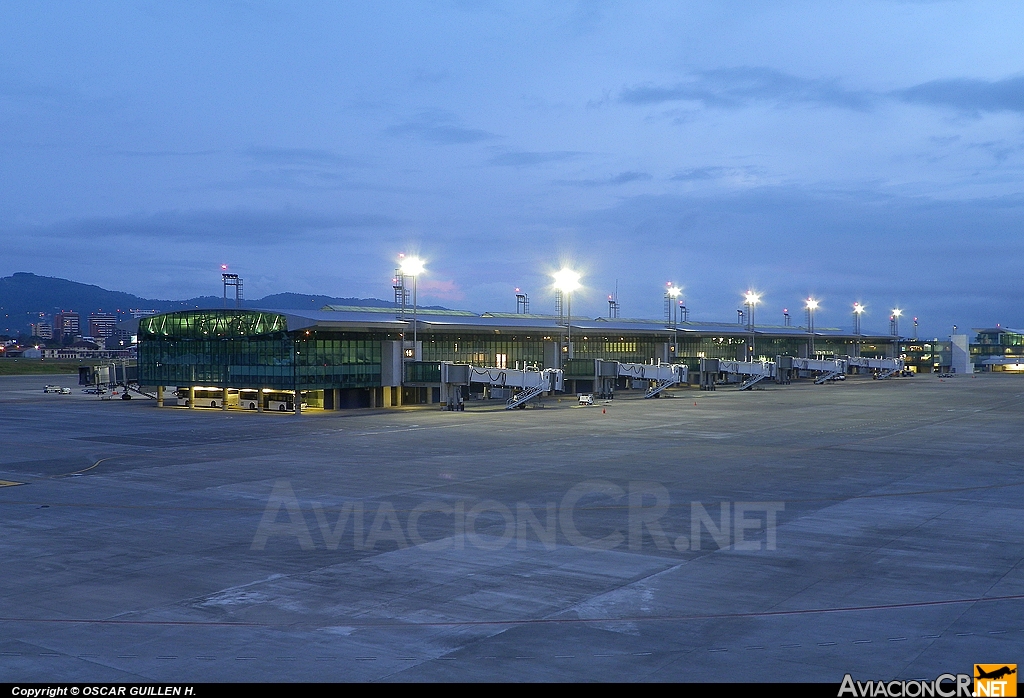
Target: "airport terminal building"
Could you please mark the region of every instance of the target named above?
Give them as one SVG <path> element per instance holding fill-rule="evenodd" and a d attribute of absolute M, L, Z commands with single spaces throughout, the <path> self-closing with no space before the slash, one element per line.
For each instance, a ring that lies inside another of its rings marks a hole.
<path fill-rule="evenodd" d="M 140 319 L 138 334 L 139 381 L 142 385 L 193 391 L 190 396 L 212 394 L 211 405 L 229 392 L 240 406 L 253 409 L 291 409 L 287 395 L 303 394 L 303 403 L 319 408 L 380 407 L 437 402 L 440 396 L 441 361 L 504 369 L 527 367 L 563 369 L 567 392 L 593 391 L 594 359 L 636 363 L 685 363 L 694 371 L 702 358 L 754 361 L 784 355 L 813 358 L 840 356 L 893 357 L 900 349 L 896 336 L 857 335 L 835 328 L 815 328 L 813 334 L 803 327 L 684 322 L 672 325 L 663 321 L 609 318 L 565 317 L 546 315 L 436 310 L 401 311 L 391 308 L 327 306 L 317 311 L 279 311 L 251 309 L 222 309 L 178 311 Z M 628 380 L 618 387 L 630 389 Z"/>

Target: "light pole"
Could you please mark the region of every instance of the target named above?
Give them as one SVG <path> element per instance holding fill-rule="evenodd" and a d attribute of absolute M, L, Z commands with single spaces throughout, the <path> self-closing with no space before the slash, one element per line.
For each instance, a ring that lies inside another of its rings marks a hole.
<path fill-rule="evenodd" d="M 897 337 L 899 336 L 899 319 L 902 314 L 902 310 L 898 308 L 894 308 L 890 317 L 890 334 Z"/>
<path fill-rule="evenodd" d="M 813 358 L 815 351 L 814 340 L 815 342 L 814 327 L 814 313 L 819 304 L 818 300 L 809 297 L 805 302 L 805 306 L 808 319 L 809 347 L 808 358 Z"/>
<path fill-rule="evenodd" d="M 677 300 L 681 293 L 681 289 L 673 284 L 672 282 L 668 282 L 668 287 L 666 291 L 666 298 L 668 309 L 669 321 L 673 330 L 673 357 L 678 354 L 678 334 L 677 330 L 679 313 Z"/>
<path fill-rule="evenodd" d="M 744 295 L 744 304 L 747 309 L 747 318 L 748 324 L 749 340 L 747 361 L 753 360 L 755 349 L 755 319 L 754 312 L 756 304 L 760 301 L 761 295 L 749 289 Z"/>
<path fill-rule="evenodd" d="M 894 308 L 890 317 L 890 332 L 893 337 L 893 358 L 898 357 L 899 325 L 899 319 L 902 314 L 902 310 L 898 308 Z"/>
<path fill-rule="evenodd" d="M 402 274 L 406 276 L 412 276 L 414 282 L 413 297 L 413 320 L 414 340 L 413 355 L 415 359 L 418 323 L 417 322 L 417 281 L 418 277 L 424 270 L 424 264 L 422 260 L 416 257 L 405 257 L 403 254 L 400 258 L 400 269 Z"/>
<path fill-rule="evenodd" d="M 571 357 L 571 293 L 579 287 L 580 274 L 568 268 L 563 268 L 552 275 L 554 280 L 554 286 L 557 291 L 561 292 L 566 301 L 567 315 L 567 359 Z"/>
<path fill-rule="evenodd" d="M 855 350 L 856 356 L 860 356 L 860 346 L 862 330 L 861 329 L 861 316 L 866 307 L 859 302 L 855 302 L 853 305 L 854 331 L 856 337 L 855 342 Z"/>

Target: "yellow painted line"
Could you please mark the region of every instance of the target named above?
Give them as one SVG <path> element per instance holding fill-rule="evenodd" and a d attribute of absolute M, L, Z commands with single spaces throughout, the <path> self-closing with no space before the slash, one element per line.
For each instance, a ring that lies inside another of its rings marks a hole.
<path fill-rule="evenodd" d="M 26 483 L 16 482 L 12 481 L 0 480 L 0 487 L 16 486 L 25 484 Z"/>
<path fill-rule="evenodd" d="M 113 456 L 101 459 L 97 461 L 92 465 L 79 471 L 75 471 L 68 473 L 50 476 L 50 479 L 62 478 L 65 477 L 82 474 L 96 467 L 100 464 L 118 456 Z"/>

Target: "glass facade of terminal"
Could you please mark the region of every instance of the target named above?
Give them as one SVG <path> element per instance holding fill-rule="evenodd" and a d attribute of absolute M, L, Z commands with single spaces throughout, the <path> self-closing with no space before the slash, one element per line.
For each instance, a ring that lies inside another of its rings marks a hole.
<path fill-rule="evenodd" d="M 544 366 L 544 337 L 537 335 L 492 334 L 463 334 L 419 333 L 418 338 L 422 343 L 422 360 L 436 362 L 447 361 L 482 366 L 514 367 L 518 361 L 522 365 L 531 365 Z"/>
<path fill-rule="evenodd" d="M 1024 371 L 1024 332 L 1002 328 L 994 328 L 978 331 L 975 343 L 970 346 L 971 359 L 982 371 Z"/>
<path fill-rule="evenodd" d="M 147 385 L 203 385 L 238 388 L 261 388 L 313 390 L 379 387 L 381 383 L 381 342 L 387 335 L 301 331 L 288 333 L 285 316 L 244 310 L 206 311 L 196 310 L 142 318 L 139 331 L 139 355 L 140 381 Z"/>
<path fill-rule="evenodd" d="M 904 356 L 907 367 L 918 373 L 944 372 L 949 370 L 952 363 L 952 349 L 950 341 L 927 340 L 905 340 L 900 343 L 900 354 Z"/>

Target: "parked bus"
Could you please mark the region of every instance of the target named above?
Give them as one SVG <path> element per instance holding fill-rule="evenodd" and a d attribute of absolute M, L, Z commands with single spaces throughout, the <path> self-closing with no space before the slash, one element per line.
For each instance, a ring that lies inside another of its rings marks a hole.
<path fill-rule="evenodd" d="M 220 408 L 223 406 L 224 392 L 222 388 L 212 387 L 197 387 L 195 389 L 195 407 L 203 407 Z M 176 392 L 176 396 L 180 405 L 189 406 L 189 388 L 179 388 Z M 238 407 L 239 403 L 239 390 L 229 388 L 227 402 L 228 407 Z"/>
<path fill-rule="evenodd" d="M 262 391 L 263 409 L 273 411 L 294 411 L 294 392 L 288 391 L 265 389 Z M 244 409 L 257 410 L 260 397 L 260 392 L 255 389 L 240 389 L 240 406 Z M 303 398 L 302 408 L 306 409 L 308 405 Z M 302 396 L 305 398 L 305 391 Z"/>
<path fill-rule="evenodd" d="M 265 404 L 265 408 L 269 410 L 284 411 L 290 411 L 294 410 L 294 391 L 272 391 L 264 393 Z M 301 404 L 302 409 L 306 409 L 308 406 L 304 399 Z M 305 397 L 303 393 L 302 397 Z"/>

